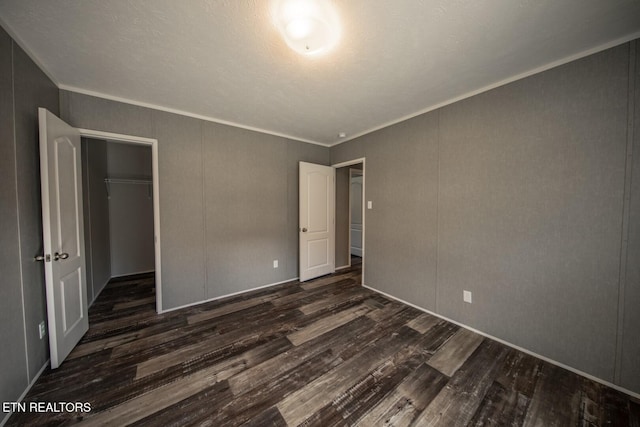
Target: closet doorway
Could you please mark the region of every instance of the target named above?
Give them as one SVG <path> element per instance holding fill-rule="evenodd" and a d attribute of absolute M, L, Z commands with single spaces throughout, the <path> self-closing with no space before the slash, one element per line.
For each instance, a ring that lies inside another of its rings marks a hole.
<path fill-rule="evenodd" d="M 333 165 L 336 171 L 336 204 L 335 231 L 336 235 L 335 242 L 336 270 L 343 269 L 362 264 L 362 279 L 364 284 L 364 230 L 365 226 L 364 215 L 364 181 L 365 177 L 364 164 L 364 158 L 335 165 Z"/>
<path fill-rule="evenodd" d="M 353 258 L 362 258 L 363 254 L 363 241 L 362 237 L 363 233 L 363 173 L 361 168 L 349 168 L 350 178 L 350 194 L 349 192 L 350 214 L 350 252 L 352 263 L 359 260 Z"/>
<path fill-rule="evenodd" d="M 152 146 L 82 137 L 83 200 L 87 283 L 87 298 L 90 306 L 109 281 L 137 276 L 144 277 L 155 271 L 153 165 Z"/>

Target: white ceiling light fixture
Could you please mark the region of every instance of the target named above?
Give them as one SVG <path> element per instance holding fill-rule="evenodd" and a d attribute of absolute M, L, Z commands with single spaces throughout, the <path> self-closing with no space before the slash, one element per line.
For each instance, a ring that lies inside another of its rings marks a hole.
<path fill-rule="evenodd" d="M 274 22 L 280 31 L 288 46 L 298 53 L 309 55 L 316 55 L 329 51 L 336 44 L 340 37 L 340 29 L 338 17 L 332 5 L 326 0 L 273 0 L 273 14 Z"/>

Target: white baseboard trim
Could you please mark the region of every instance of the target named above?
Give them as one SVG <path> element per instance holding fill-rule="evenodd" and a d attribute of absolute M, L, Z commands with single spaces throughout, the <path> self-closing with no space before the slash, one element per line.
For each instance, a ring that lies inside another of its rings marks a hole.
<path fill-rule="evenodd" d="M 299 279 L 299 277 L 295 277 L 293 278 L 278 282 L 260 286 L 245 290 L 223 295 L 221 296 L 215 297 L 201 301 L 195 302 L 172 308 L 162 310 L 157 313 L 160 314 L 169 312 L 181 309 L 198 305 L 210 302 L 217 300 L 234 296 L 258 290 L 278 285 L 295 281 Z"/>
<path fill-rule="evenodd" d="M 134 275 L 151 273 L 155 272 L 155 269 L 151 269 L 153 270 L 148 270 L 136 272 L 126 273 L 127 274 L 113 275 L 112 274 L 111 279 L 115 279 Z"/>
<path fill-rule="evenodd" d="M 45 370 L 50 364 L 50 359 L 47 360 L 24 391 L 20 396 L 17 401 L 21 403 L 35 383 L 40 377 Z M 7 423 L 13 412 L 8 412 L 5 416 L 0 423 L 0 427 L 4 426 Z"/>
<path fill-rule="evenodd" d="M 337 271 L 349 268 L 352 266 L 350 265 L 343 265 L 345 266 L 336 267 L 335 270 Z"/>
<path fill-rule="evenodd" d="M 364 287 L 392 299 L 452 323 L 478 334 L 491 339 L 507 346 L 569 371 L 626 394 L 640 400 L 640 394 L 626 389 L 622 387 L 599 378 L 587 373 L 524 348 L 481 331 L 469 326 L 441 315 L 411 303 L 387 293 L 363 284 Z"/>

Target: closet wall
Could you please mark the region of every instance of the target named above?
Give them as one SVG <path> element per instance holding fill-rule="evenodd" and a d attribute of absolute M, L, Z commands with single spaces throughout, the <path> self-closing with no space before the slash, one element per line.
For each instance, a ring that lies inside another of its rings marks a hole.
<path fill-rule="evenodd" d="M 145 272 L 154 271 L 153 191 L 150 182 L 152 178 L 152 155 L 150 146 L 115 143 L 107 143 L 107 166 L 109 178 L 113 180 L 123 180 L 109 184 L 109 218 L 111 277 L 116 277 Z"/>
<path fill-rule="evenodd" d="M 83 138 L 83 191 L 85 218 L 85 244 L 87 260 L 88 301 L 93 301 L 111 278 L 145 272 L 153 271 L 155 267 L 153 235 L 153 204 L 151 180 L 152 170 L 151 147 L 123 144 Z M 107 184 L 104 179 L 118 180 Z"/>
<path fill-rule="evenodd" d="M 336 234 L 335 247 L 336 267 L 338 268 L 350 265 L 351 252 L 349 235 L 351 226 L 350 221 L 350 169 L 358 170 L 362 170 L 362 164 L 356 164 L 336 169 L 336 200 L 335 204 L 336 210 Z"/>
<path fill-rule="evenodd" d="M 108 177 L 107 166 L 107 142 L 100 140 L 91 140 L 82 138 L 82 147 L 83 195 L 86 262 L 87 276 L 87 298 L 90 303 L 94 301 L 97 296 L 111 278 L 109 218 L 109 201 L 104 180 Z"/>

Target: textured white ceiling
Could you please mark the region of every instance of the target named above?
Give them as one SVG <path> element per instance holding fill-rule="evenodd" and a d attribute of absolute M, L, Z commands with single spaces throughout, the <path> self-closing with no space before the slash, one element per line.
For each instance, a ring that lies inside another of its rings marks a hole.
<path fill-rule="evenodd" d="M 353 0 L 333 1 L 343 26 L 342 38 L 335 49 L 321 57 L 304 57 L 290 50 L 271 21 L 268 0 L 0 0 L 0 20 L 62 88 L 95 93 L 183 112 L 309 141 L 330 145 L 340 141 L 338 132 L 346 132 L 348 139 L 479 90 L 618 41 L 640 36 L 640 0 Z"/>

